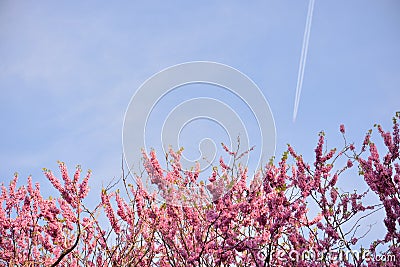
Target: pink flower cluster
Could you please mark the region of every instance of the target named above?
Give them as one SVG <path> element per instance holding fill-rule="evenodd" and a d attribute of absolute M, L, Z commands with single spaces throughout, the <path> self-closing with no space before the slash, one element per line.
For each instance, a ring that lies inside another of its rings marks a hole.
<path fill-rule="evenodd" d="M 371 189 L 379 198 L 384 208 L 386 215 L 384 221 L 387 231 L 384 238 L 373 243 L 370 248 L 374 252 L 378 245 L 389 245 L 388 253 L 396 255 L 399 261 L 400 249 L 400 163 L 400 143 L 399 124 L 398 122 L 399 116 L 393 118 L 393 132 L 385 132 L 380 125 L 376 126 L 384 142 L 384 145 L 387 151 L 382 158 L 379 156 L 377 145 L 370 141 L 371 133 L 369 132 L 366 137 L 364 143 L 364 147 L 369 147 L 370 156 L 366 159 L 359 157 L 358 161 L 360 165 L 361 172 L 366 182 Z"/>
<path fill-rule="evenodd" d="M 8 188 L 1 186 L 0 205 L 0 266 L 55 266 L 61 261 L 72 266 L 79 266 L 82 254 L 77 252 L 77 243 L 89 230 L 81 227 L 81 219 L 85 220 L 81 215 L 81 202 L 88 192 L 88 180 L 90 176 L 90 171 L 79 185 L 79 178 L 81 170 L 78 166 L 72 181 L 69 177 L 64 162 L 59 162 L 64 184 L 49 170 L 44 169 L 45 175 L 61 194 L 61 198 L 51 198 L 46 199 L 41 196 L 39 183 L 32 185 L 32 180 L 30 176 L 26 186 L 22 186 L 17 189 L 18 176 L 16 173 Z M 73 254 L 69 252 L 75 250 Z"/>

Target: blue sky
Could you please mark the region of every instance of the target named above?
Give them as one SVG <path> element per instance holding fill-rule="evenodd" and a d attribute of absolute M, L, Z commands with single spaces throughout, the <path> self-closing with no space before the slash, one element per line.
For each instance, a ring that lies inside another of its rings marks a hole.
<path fill-rule="evenodd" d="M 348 139 L 360 143 L 364 134 L 375 122 L 389 127 L 394 113 L 400 109 L 400 4 L 397 0 L 367 1 L 320 1 L 316 0 L 301 98 L 296 122 L 292 121 L 296 84 L 308 5 L 308 1 L 255 1 L 251 3 L 226 1 L 203 1 L 199 3 L 151 1 L 143 2 L 126 1 L 111 5 L 97 1 L 40 1 L 0 1 L 0 118 L 2 123 L 0 143 L 0 182 L 8 183 L 15 171 L 19 171 L 22 181 L 30 174 L 46 188 L 46 181 L 40 169 L 44 167 L 57 171 L 57 160 L 65 161 L 71 172 L 78 163 L 85 170 L 91 168 L 93 172 L 91 197 L 95 199 L 102 185 L 120 175 L 122 147 L 122 125 L 126 109 L 133 94 L 146 79 L 163 69 L 176 64 L 196 60 L 215 61 L 234 67 L 250 77 L 260 88 L 269 104 L 275 120 L 277 137 L 276 149 L 278 156 L 289 142 L 307 158 L 311 159 L 319 130 L 326 130 L 329 146 L 339 146 L 343 143 L 338 130 L 341 123 L 347 125 Z M 209 90 L 209 97 L 222 97 Z M 185 133 L 187 147 L 190 133 Z"/>

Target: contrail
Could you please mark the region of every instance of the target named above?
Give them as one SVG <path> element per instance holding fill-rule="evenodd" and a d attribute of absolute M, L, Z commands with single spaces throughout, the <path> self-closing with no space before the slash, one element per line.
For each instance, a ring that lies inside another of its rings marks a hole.
<path fill-rule="evenodd" d="M 293 115 L 293 123 L 296 119 L 299 104 L 302 87 L 305 67 L 307 55 L 309 40 L 311 27 L 313 12 L 315 0 L 310 0 L 309 4 L 307 17 L 304 35 L 303 38 L 302 50 L 301 55 L 298 74 L 295 99 Z"/>

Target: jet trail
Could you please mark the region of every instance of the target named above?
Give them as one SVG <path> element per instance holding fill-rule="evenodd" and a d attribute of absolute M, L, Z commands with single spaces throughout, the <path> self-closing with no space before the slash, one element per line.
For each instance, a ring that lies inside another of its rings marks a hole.
<path fill-rule="evenodd" d="M 310 34 L 312 19 L 315 0 L 310 0 L 309 2 L 307 18 L 306 23 L 305 30 L 303 38 L 303 42 L 300 61 L 298 75 L 296 90 L 295 101 L 294 105 L 293 118 L 293 122 L 295 122 L 297 115 L 299 104 L 302 87 L 305 67 L 307 56 Z"/>

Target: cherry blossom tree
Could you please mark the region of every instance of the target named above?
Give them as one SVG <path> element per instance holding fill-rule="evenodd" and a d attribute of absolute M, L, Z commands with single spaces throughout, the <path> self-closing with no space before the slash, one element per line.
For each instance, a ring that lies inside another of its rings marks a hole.
<path fill-rule="evenodd" d="M 393 131 L 386 132 L 377 124 L 377 131 L 383 140 L 384 152 L 378 153 L 378 145 L 372 142 L 372 131 L 368 132 L 363 142 L 357 150 L 355 143 L 347 143 L 343 124 L 339 129 L 344 139 L 343 149 L 327 149 L 325 133 L 320 132 L 315 152 L 315 158 L 312 164 L 306 163 L 302 156 L 290 145 L 276 164 L 273 159 L 251 176 L 247 168 L 238 163 L 240 158 L 249 151 L 232 150 L 222 145 L 231 159 L 228 163 L 221 158 L 218 166 L 213 167 L 207 182 L 199 181 L 200 169 L 198 165 L 190 170 L 183 170 L 180 161 L 183 150 L 175 151 L 170 149 L 166 157 L 168 164 L 166 168 L 162 168 L 155 151 L 142 154 L 144 171 L 130 183 L 131 173 L 121 175 L 122 189 L 115 190 L 115 184 L 102 189 L 98 206 L 91 210 L 85 206 L 84 200 L 88 193 L 90 172 L 80 181 L 81 168 L 77 167 L 71 179 L 64 163 L 59 163 L 62 179 L 58 179 L 51 171 L 45 169 L 44 174 L 59 193 L 59 197 L 45 199 L 41 194 L 39 184 L 32 186 L 32 177 L 28 178 L 27 185 L 16 188 L 18 174 L 13 178 L 8 188 L 2 184 L 0 199 L 0 266 L 229 266 L 398 266 L 400 262 L 400 216 L 399 113 L 393 119 Z M 360 226 L 376 211 L 384 211 L 386 233 L 367 247 L 362 242 L 368 231 L 360 232 Z M 360 193 L 339 187 L 340 180 L 350 177 L 357 182 L 366 182 L 368 190 Z M 367 194 L 376 194 L 377 203 L 370 205 L 362 204 Z M 157 191 L 150 194 L 142 183 L 144 177 L 156 187 Z M 100 220 L 102 214 L 107 218 L 108 226 Z M 384 256 L 386 260 L 377 260 L 376 255 Z M 160 195 L 165 202 L 157 201 Z"/>

